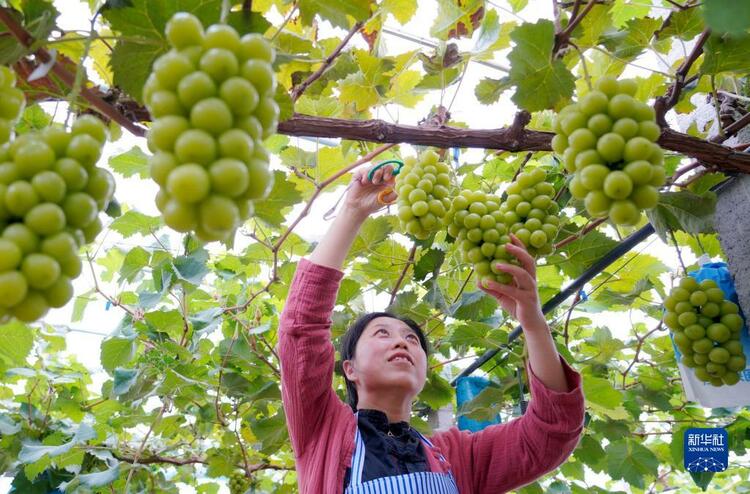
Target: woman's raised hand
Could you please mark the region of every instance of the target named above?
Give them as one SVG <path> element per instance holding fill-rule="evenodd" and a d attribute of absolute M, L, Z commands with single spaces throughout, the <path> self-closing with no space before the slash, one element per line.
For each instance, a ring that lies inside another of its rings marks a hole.
<path fill-rule="evenodd" d="M 366 167 L 361 167 L 353 171 L 352 183 L 345 199 L 344 208 L 365 218 L 378 210 L 385 204 L 389 204 L 395 202 L 398 196 L 393 188 L 395 181 L 393 165 L 387 164 L 374 172 L 372 180 L 368 179 L 368 172 L 377 165 L 373 165 Z"/>
<path fill-rule="evenodd" d="M 491 281 L 484 286 L 479 282 L 479 288 L 496 298 L 503 309 L 519 322 L 525 331 L 532 330 L 541 327 L 546 328 L 546 320 L 541 308 L 536 277 L 536 270 L 534 258 L 529 254 L 524 245 L 516 236 L 511 234 L 511 243 L 507 244 L 506 251 L 518 259 L 520 266 L 496 261 L 499 269 L 512 276 L 512 282 L 507 285 Z"/>

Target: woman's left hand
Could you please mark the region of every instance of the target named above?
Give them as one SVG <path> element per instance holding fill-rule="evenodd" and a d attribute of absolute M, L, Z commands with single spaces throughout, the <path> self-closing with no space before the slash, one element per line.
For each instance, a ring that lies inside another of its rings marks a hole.
<path fill-rule="evenodd" d="M 546 320 L 542 311 L 537 286 L 535 261 L 523 244 L 516 236 L 511 234 L 511 243 L 506 244 L 507 252 L 515 256 L 522 266 L 504 263 L 499 263 L 497 268 L 512 276 L 512 282 L 507 285 L 489 281 L 484 287 L 479 281 L 478 285 L 480 289 L 496 298 L 504 310 L 517 320 L 525 331 L 547 328 Z"/>

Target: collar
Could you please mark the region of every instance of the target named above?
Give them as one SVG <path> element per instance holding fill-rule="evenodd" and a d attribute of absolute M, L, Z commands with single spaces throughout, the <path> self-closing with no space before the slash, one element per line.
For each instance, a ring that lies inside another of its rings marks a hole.
<path fill-rule="evenodd" d="M 389 423 L 387 416 L 385 413 L 379 410 L 371 409 L 359 409 L 358 412 L 360 417 L 364 418 L 374 426 L 378 430 L 390 435 L 399 436 L 409 432 L 411 429 L 409 422 L 403 421 Z"/>

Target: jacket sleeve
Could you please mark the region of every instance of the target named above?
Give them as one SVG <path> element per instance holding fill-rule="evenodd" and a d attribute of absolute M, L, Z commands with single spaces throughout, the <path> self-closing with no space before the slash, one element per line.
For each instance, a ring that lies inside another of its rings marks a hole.
<path fill-rule="evenodd" d="M 507 492 L 525 485 L 555 469 L 565 461 L 577 446 L 583 429 L 585 406 L 580 374 L 571 368 L 564 359 L 560 357 L 568 384 L 568 392 L 557 392 L 545 386 L 527 365 L 531 391 L 531 398 L 525 414 L 506 423 L 493 425 L 475 433 L 461 431 L 454 427 L 447 431 L 436 434 L 437 443 L 446 454 L 447 459 L 459 474 L 459 485 L 476 494 Z"/>
<path fill-rule="evenodd" d="M 298 457 L 304 455 L 306 448 L 320 432 L 323 422 L 328 414 L 333 413 L 332 403 L 340 401 L 332 388 L 335 355 L 331 337 L 331 317 L 343 272 L 336 269 L 316 264 L 302 257 L 299 262 L 279 322 L 279 355 L 281 367 L 282 398 L 287 420 L 287 426 L 294 451 Z"/>

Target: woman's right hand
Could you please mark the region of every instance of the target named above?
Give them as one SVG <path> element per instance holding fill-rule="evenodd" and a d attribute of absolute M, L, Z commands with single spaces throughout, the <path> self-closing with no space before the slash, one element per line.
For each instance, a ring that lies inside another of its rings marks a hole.
<path fill-rule="evenodd" d="M 395 184 L 394 167 L 390 164 L 386 165 L 375 171 L 371 180 L 368 179 L 369 171 L 377 165 L 373 164 L 367 167 L 361 167 L 353 171 L 352 185 L 347 194 L 343 207 L 359 216 L 365 218 L 383 207 L 383 203 L 391 203 L 395 202 L 398 196 L 393 188 Z M 378 196 L 389 187 L 391 192 L 381 196 L 383 202 L 379 202 Z"/>

